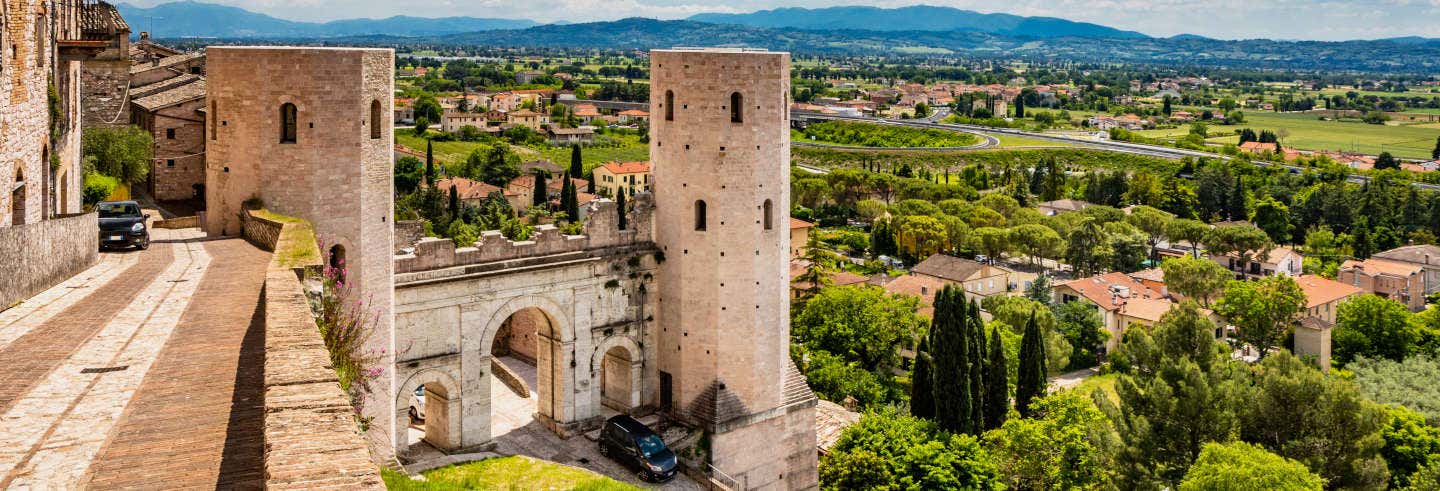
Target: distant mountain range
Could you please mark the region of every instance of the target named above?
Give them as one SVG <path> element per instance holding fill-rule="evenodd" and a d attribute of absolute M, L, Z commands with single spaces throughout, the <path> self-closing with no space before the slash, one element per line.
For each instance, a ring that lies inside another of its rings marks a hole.
<path fill-rule="evenodd" d="M 191 1 L 164 3 L 147 9 L 119 2 L 116 7 L 131 26 L 134 35 L 147 30 L 156 38 L 206 37 L 221 38 L 319 38 L 374 35 L 415 36 L 430 36 L 499 29 L 521 29 L 538 25 L 532 20 L 463 17 L 429 18 L 398 16 L 381 19 L 351 19 L 320 23 L 285 20 L 235 7 Z"/>
<path fill-rule="evenodd" d="M 734 24 L 758 27 L 821 30 L 918 31 L 972 31 L 1010 36 L 1044 38 L 1069 37 L 1116 38 L 1124 39 L 1149 37 L 1141 33 L 1117 29 L 1105 26 L 1050 17 L 1028 17 L 999 13 L 988 14 L 946 7 L 917 5 L 898 8 L 882 8 L 863 6 L 846 6 L 811 9 L 805 8 L 785 8 L 742 14 L 705 13 L 692 16 L 685 20 L 722 24 Z"/>

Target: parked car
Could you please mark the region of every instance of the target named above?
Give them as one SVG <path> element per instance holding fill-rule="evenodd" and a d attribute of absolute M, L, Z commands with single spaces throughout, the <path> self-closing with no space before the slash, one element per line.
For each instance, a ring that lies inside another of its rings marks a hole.
<path fill-rule="evenodd" d="M 638 469 L 637 475 L 642 481 L 663 482 L 671 479 L 677 474 L 677 460 L 675 455 L 658 435 L 642 423 L 627 415 L 618 415 L 607 420 L 601 433 L 598 444 L 600 453 L 622 463 L 628 467 Z"/>
<path fill-rule="evenodd" d="M 425 403 L 426 398 L 424 390 L 424 385 L 422 384 L 415 389 L 410 402 L 409 411 L 409 415 L 412 421 L 421 422 L 425 420 Z"/>
<path fill-rule="evenodd" d="M 134 201 L 99 202 L 95 208 L 98 213 L 99 229 L 99 239 L 101 248 L 114 247 L 134 247 L 141 250 L 147 250 L 150 240 L 146 222 L 151 215 L 142 213 L 141 209 L 138 203 Z"/>

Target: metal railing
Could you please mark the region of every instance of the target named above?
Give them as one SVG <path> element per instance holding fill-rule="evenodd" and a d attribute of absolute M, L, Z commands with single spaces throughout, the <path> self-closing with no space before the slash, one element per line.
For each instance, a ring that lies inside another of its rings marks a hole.
<path fill-rule="evenodd" d="M 736 479 L 720 470 L 712 464 L 706 463 L 707 472 L 715 482 L 728 490 L 737 491 L 749 489 L 747 484 L 748 479 L 744 482 Z"/>

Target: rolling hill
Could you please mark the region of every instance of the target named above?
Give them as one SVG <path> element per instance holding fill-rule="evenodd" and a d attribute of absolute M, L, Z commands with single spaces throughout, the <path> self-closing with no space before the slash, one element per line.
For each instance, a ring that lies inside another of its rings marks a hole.
<path fill-rule="evenodd" d="M 743 25 L 757 27 L 821 30 L 922 31 L 973 31 L 1010 36 L 1042 38 L 1074 37 L 1131 39 L 1149 37 L 1138 32 L 1121 30 L 1105 26 L 1050 17 L 1028 17 L 998 13 L 988 14 L 946 7 L 918 5 L 891 9 L 862 6 L 848 6 L 811 9 L 803 8 L 785 8 L 742 14 L 728 14 L 710 13 L 694 15 L 685 20 L 711 23 Z"/>
<path fill-rule="evenodd" d="M 498 29 L 518 29 L 537 25 L 535 21 L 525 20 L 463 17 L 429 18 L 398 16 L 381 19 L 352 19 L 318 23 L 285 20 L 235 7 L 190 1 L 164 3 L 147 9 L 119 2 L 116 7 L 132 26 L 137 36 L 140 31 L 152 31 L 152 36 L 159 38 L 203 37 L 222 38 L 319 38 L 373 35 L 428 36 Z"/>

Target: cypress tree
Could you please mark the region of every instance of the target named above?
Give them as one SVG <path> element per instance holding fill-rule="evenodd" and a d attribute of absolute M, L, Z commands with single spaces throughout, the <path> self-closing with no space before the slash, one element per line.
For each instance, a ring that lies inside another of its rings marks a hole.
<path fill-rule="evenodd" d="M 537 170 L 534 175 L 534 180 L 532 196 L 532 206 L 545 206 L 548 202 L 548 191 L 545 178 L 543 171 Z"/>
<path fill-rule="evenodd" d="M 435 182 L 435 173 L 432 143 L 431 141 L 427 140 L 425 172 L 425 179 L 427 184 L 434 186 Z"/>
<path fill-rule="evenodd" d="M 457 187 L 453 185 L 449 189 L 449 212 L 452 220 L 458 219 L 460 216 L 460 211 Z"/>
<path fill-rule="evenodd" d="M 1241 176 L 1236 175 L 1235 178 L 1235 186 L 1229 196 L 1228 210 L 1227 211 L 1230 220 L 1246 220 L 1249 218 L 1246 204 L 1246 195 Z"/>
<path fill-rule="evenodd" d="M 1032 313 L 1024 332 L 1020 353 L 1016 387 L 1015 402 L 1016 407 L 1022 416 L 1030 417 L 1030 402 L 1037 397 L 1042 397 L 1046 394 L 1047 385 L 1045 359 L 1045 349 L 1041 331 Z"/>
<path fill-rule="evenodd" d="M 933 380 L 947 382 L 934 385 L 936 421 L 940 427 L 953 433 L 972 433 L 971 422 L 971 399 L 966 356 L 969 352 L 968 340 L 964 328 L 969 313 L 961 291 L 948 284 L 937 296 L 935 304 L 935 321 L 931 324 L 934 338 Z"/>
<path fill-rule="evenodd" d="M 970 421 L 971 434 L 978 434 L 983 431 L 985 394 L 984 385 L 984 363 L 986 352 L 983 328 L 983 321 L 980 316 L 980 306 L 972 300 L 969 303 L 966 327 L 967 342 L 969 350 L 966 357 L 971 406 Z"/>
<path fill-rule="evenodd" d="M 935 404 L 933 391 L 932 376 L 928 335 L 926 339 L 922 339 L 916 354 L 915 366 L 912 372 L 912 380 L 910 409 L 911 415 L 920 418 L 933 420 L 935 416 Z"/>
<path fill-rule="evenodd" d="M 579 177 L 583 176 L 583 168 L 581 156 L 581 149 L 578 143 L 576 144 L 572 144 L 571 151 L 571 159 L 569 173 L 572 176 Z"/>
<path fill-rule="evenodd" d="M 1025 117 L 1025 107 L 1023 98 L 1017 97 L 1015 100 L 1015 118 L 1021 118 Z M 1004 118 L 1004 115 L 995 115 L 999 118 Z"/>
<path fill-rule="evenodd" d="M 562 189 L 561 203 L 563 210 L 572 221 L 578 221 L 580 217 L 577 190 L 573 182 L 569 173 L 565 173 Z"/>
<path fill-rule="evenodd" d="M 624 192 L 619 192 L 617 199 L 618 227 L 619 230 L 625 230 L 627 226 L 626 201 Z"/>
<path fill-rule="evenodd" d="M 1009 407 L 1007 362 L 1002 338 L 999 329 L 992 329 L 992 333 L 989 345 L 989 355 L 988 362 L 985 367 L 985 398 L 984 407 L 985 411 L 983 428 L 987 430 L 999 428 L 1005 421 Z"/>

